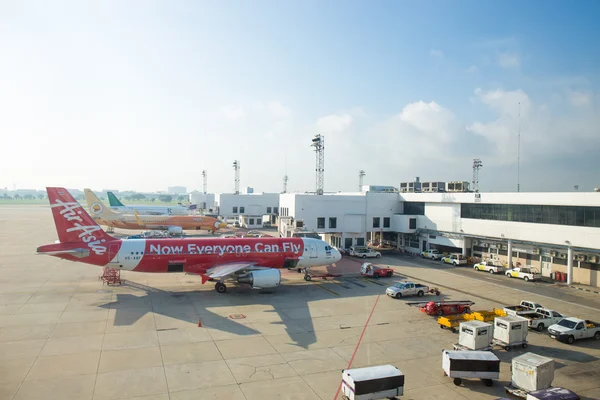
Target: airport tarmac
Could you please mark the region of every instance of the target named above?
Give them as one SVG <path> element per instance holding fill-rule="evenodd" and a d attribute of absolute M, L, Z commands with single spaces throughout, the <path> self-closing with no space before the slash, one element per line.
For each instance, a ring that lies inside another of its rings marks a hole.
<path fill-rule="evenodd" d="M 600 321 L 600 296 L 548 284 L 525 284 L 408 257 L 384 257 L 376 262 L 393 266 L 398 277 L 365 280 L 353 272 L 362 261 L 344 260 L 330 272 L 344 271 L 342 279 L 304 281 L 296 271 L 284 271 L 282 286 L 272 293 L 261 293 L 240 287 L 218 295 L 211 284 L 202 285 L 199 277 L 181 274 L 144 274 L 124 272 L 122 286 L 105 286 L 99 278 L 100 268 L 34 254 L 37 245 L 55 242 L 57 238 L 49 207 L 0 206 L 0 399 L 127 399 L 150 400 L 219 399 L 333 399 L 339 386 L 343 368 L 391 363 L 406 375 L 405 398 L 417 400 L 438 399 L 495 399 L 505 396 L 503 384 L 510 382 L 510 358 L 529 351 L 556 359 L 555 385 L 575 390 L 583 399 L 600 399 L 600 341 L 580 341 L 571 346 L 554 341 L 545 334 L 529 332 L 529 348 L 495 352 L 502 361 L 500 381 L 490 388 L 475 380 L 467 380 L 458 388 L 441 371 L 441 352 L 457 342 L 457 335 L 439 328 L 435 320 L 416 309 L 384 295 L 386 286 L 404 277 L 440 287 L 444 299 L 476 301 L 474 309 L 487 309 L 516 304 L 526 298 L 566 314 Z"/>

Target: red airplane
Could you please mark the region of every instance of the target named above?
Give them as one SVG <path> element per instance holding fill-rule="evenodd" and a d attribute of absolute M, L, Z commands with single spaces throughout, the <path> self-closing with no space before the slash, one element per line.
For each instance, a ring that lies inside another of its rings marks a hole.
<path fill-rule="evenodd" d="M 201 275 L 203 284 L 209 280 L 217 280 L 215 288 L 218 293 L 225 293 L 227 288 L 223 281 L 228 280 L 249 284 L 256 289 L 273 288 L 279 286 L 281 279 L 280 268 L 303 268 L 307 270 L 313 266 L 321 266 L 333 264 L 341 259 L 340 253 L 321 240 L 309 238 L 190 238 L 156 239 L 118 239 L 109 235 L 99 226 L 66 189 L 49 187 L 47 191 L 59 239 L 55 244 L 42 245 L 37 248 L 37 253 L 55 256 L 67 260 L 137 272 L 168 273 L 183 272 Z"/>

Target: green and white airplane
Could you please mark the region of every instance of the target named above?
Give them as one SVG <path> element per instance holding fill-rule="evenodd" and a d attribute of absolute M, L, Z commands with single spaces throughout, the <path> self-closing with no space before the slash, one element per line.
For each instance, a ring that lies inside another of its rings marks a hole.
<path fill-rule="evenodd" d="M 191 210 L 187 207 L 179 205 L 175 206 L 158 206 L 136 205 L 125 206 L 112 192 L 107 192 L 109 203 L 111 209 L 121 213 L 128 214 L 151 215 L 189 215 Z"/>

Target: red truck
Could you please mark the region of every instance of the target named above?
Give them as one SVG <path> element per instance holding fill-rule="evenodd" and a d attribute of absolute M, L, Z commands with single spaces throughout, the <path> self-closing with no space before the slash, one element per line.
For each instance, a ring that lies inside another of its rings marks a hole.
<path fill-rule="evenodd" d="M 432 301 L 428 302 L 412 302 L 406 303 L 406 305 L 419 307 L 421 311 L 426 313 L 428 315 L 438 315 L 438 316 L 455 314 L 468 313 L 471 311 L 471 307 L 474 303 L 473 301 L 466 300 L 462 301 L 450 301 L 436 302 Z"/>
<path fill-rule="evenodd" d="M 364 263 L 361 267 L 361 274 L 362 276 L 378 278 L 381 277 L 392 277 L 394 272 L 393 269 L 377 266 L 371 263 Z"/>

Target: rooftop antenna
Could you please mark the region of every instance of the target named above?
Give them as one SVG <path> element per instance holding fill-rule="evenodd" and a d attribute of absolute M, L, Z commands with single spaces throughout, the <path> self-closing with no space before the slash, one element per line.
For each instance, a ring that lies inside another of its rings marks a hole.
<path fill-rule="evenodd" d="M 233 162 L 233 166 L 235 171 L 235 194 L 238 195 L 239 193 L 240 173 L 240 163 L 237 159 Z"/>
<path fill-rule="evenodd" d="M 474 159 L 473 162 L 473 171 L 472 190 L 476 193 L 480 192 L 479 191 L 479 186 L 478 188 L 479 182 L 479 170 L 483 165 L 482 166 L 482 161 L 479 159 Z"/>
<path fill-rule="evenodd" d="M 283 192 L 281 193 L 287 193 L 287 184 L 289 179 L 287 173 L 287 156 L 285 156 L 284 161 L 284 168 L 283 187 Z"/>
<path fill-rule="evenodd" d="M 366 174 L 364 170 L 360 170 L 359 173 L 359 192 L 363 191 L 362 190 L 364 179 L 364 178 Z"/>
<path fill-rule="evenodd" d="M 205 170 L 202 171 L 203 183 L 203 193 L 206 194 L 207 192 L 207 171 Z"/>
<path fill-rule="evenodd" d="M 316 156 L 316 195 L 322 195 L 324 188 L 324 138 L 321 134 L 316 134 L 312 140 L 312 144 L 311 146 L 315 148 Z"/>
<path fill-rule="evenodd" d="M 517 192 L 520 192 L 520 146 L 521 128 L 520 113 L 521 107 L 519 101 L 518 106 L 518 147 L 517 174 Z"/>

